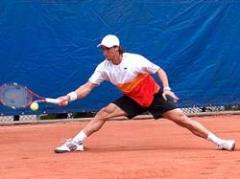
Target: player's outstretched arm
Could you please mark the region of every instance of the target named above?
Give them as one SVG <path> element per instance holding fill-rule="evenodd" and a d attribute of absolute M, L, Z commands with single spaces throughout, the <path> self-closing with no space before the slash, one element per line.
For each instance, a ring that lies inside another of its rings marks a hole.
<path fill-rule="evenodd" d="M 80 87 L 64 96 L 59 97 L 60 100 L 59 105 L 63 106 L 68 104 L 69 102 L 82 98 L 86 97 L 97 85 L 97 84 L 92 83 L 88 81 L 84 84 L 80 86 Z"/>
<path fill-rule="evenodd" d="M 79 98 L 83 98 L 87 96 L 97 85 L 97 84 L 92 83 L 88 81 L 89 82 L 87 82 L 79 87 L 79 88 L 74 91 L 77 93 L 77 97 Z"/>

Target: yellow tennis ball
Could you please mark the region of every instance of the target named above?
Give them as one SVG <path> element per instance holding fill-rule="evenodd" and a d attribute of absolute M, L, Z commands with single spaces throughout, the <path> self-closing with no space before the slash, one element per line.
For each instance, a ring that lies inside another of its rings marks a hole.
<path fill-rule="evenodd" d="M 33 102 L 30 106 L 30 109 L 34 111 L 38 110 L 39 108 L 39 104 L 37 102 Z"/>

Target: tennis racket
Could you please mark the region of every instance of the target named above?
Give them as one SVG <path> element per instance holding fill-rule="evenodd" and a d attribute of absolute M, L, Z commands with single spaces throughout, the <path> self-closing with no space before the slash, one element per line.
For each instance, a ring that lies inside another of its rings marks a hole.
<path fill-rule="evenodd" d="M 29 107 L 33 102 L 38 102 L 36 103 L 43 102 L 55 104 L 57 104 L 59 103 L 59 99 L 50 98 L 46 98 L 39 95 L 35 93 L 29 89 L 25 86 L 21 85 L 17 83 L 6 83 L 0 86 L 0 102 L 5 106 L 6 106 L 10 107 L 14 109 L 23 108 Z"/>

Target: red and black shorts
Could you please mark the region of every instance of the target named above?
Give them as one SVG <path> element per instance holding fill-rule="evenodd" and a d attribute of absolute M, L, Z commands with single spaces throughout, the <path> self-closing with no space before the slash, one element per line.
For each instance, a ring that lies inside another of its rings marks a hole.
<path fill-rule="evenodd" d="M 177 108 L 176 103 L 174 103 L 173 98 L 169 96 L 167 96 L 167 98 L 166 102 L 162 96 L 162 91 L 160 91 L 154 95 L 154 99 L 152 103 L 149 107 L 143 107 L 139 105 L 139 104 L 129 97 L 124 95 L 124 96 L 121 97 L 112 102 L 122 109 L 122 110 L 126 112 L 128 118 L 132 118 L 136 116 L 145 112 L 149 112 L 153 115 L 154 119 L 157 119 L 161 117 L 163 113 Z"/>

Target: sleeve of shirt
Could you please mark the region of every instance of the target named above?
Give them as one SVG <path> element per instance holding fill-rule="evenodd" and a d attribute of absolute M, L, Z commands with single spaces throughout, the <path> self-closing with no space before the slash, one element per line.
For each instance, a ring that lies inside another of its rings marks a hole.
<path fill-rule="evenodd" d="M 103 64 L 99 64 L 95 70 L 94 72 L 89 79 L 90 82 L 95 84 L 100 85 L 103 81 L 107 80 L 106 75 L 104 73 L 103 68 Z"/>
<path fill-rule="evenodd" d="M 144 56 L 140 56 L 140 62 L 145 71 L 146 71 L 151 74 L 155 74 L 160 68 L 159 66 L 150 61 L 146 58 Z"/>

